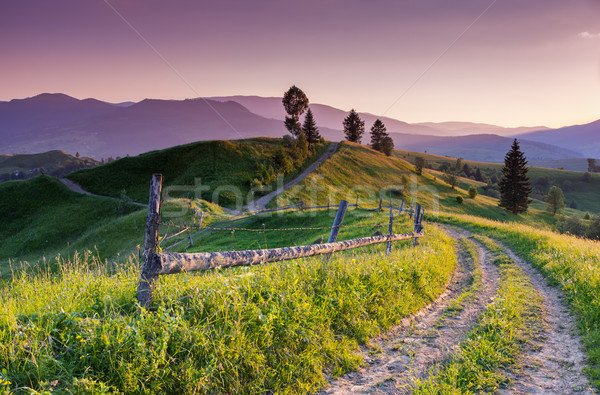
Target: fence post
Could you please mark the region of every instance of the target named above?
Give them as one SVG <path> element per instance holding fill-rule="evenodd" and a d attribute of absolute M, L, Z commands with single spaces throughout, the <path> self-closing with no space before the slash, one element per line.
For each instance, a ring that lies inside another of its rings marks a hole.
<path fill-rule="evenodd" d="M 137 294 L 137 300 L 141 308 L 147 309 L 150 305 L 152 301 L 152 284 L 155 274 L 156 267 L 155 266 L 156 261 L 155 257 L 158 241 L 158 232 L 160 217 L 161 197 L 163 178 L 162 174 L 153 174 L 150 186 L 148 210 L 145 232 L 145 238 L 143 258 L 140 277 Z"/>
<path fill-rule="evenodd" d="M 391 236 L 393 233 L 393 210 L 392 203 L 391 192 L 390 190 L 389 203 L 389 217 L 390 215 L 389 222 L 389 235 Z M 392 241 L 391 243 L 391 239 L 388 243 L 386 251 L 386 255 L 388 255 L 391 251 Z"/>
<path fill-rule="evenodd" d="M 401 215 L 402 213 L 404 203 L 404 199 L 402 199 L 400 206 L 398 215 Z"/>
<path fill-rule="evenodd" d="M 356 195 L 356 198 L 355 207 L 358 208 L 358 195 Z"/>
<path fill-rule="evenodd" d="M 414 224 L 414 228 L 413 233 L 419 233 L 419 219 L 421 208 L 420 204 L 416 203 L 415 207 Z M 413 241 L 413 247 L 417 245 L 418 245 L 418 238 L 414 238 Z"/>
<path fill-rule="evenodd" d="M 382 197 L 380 197 L 380 199 L 378 209 L 378 213 L 382 212 L 381 211 L 382 203 Z"/>
<path fill-rule="evenodd" d="M 334 220 L 328 241 L 328 243 L 332 243 L 336 241 L 342 221 L 343 221 L 348 204 L 347 200 L 341 200 L 339 206 L 336 216 Z"/>

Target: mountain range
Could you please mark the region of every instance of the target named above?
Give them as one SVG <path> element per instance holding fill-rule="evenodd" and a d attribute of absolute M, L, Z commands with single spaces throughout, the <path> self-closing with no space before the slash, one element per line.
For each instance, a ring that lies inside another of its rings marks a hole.
<path fill-rule="evenodd" d="M 0 102 L 0 153 L 9 154 L 37 153 L 57 149 L 98 158 L 132 155 L 194 141 L 220 139 L 242 139 L 262 136 L 269 137 L 280 137 L 288 133 L 282 124 L 285 114 L 279 97 L 235 96 L 172 100 L 145 99 L 139 102 L 109 103 L 93 99 L 80 100 L 63 94 L 44 93 L 34 97 Z M 542 161 L 587 157 L 600 157 L 600 145 L 599 138 L 600 122 L 557 129 L 541 127 L 505 128 L 493 125 L 464 122 L 427 123 L 411 124 L 388 117 L 381 117 L 397 148 L 465 158 L 472 160 L 501 162 L 514 137 L 518 138 L 528 159 Z M 328 140 L 343 140 L 342 121 L 348 112 L 323 104 L 310 104 L 321 134 Z M 362 143 L 369 143 L 369 128 L 378 117 L 372 114 L 359 112 L 367 130 Z"/>

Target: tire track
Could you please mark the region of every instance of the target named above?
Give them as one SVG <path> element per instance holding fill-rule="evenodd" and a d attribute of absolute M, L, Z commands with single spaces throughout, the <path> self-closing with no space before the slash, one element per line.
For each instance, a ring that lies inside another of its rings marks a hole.
<path fill-rule="evenodd" d="M 496 293 L 499 277 L 497 268 L 491 263 L 487 253 L 482 247 L 477 246 L 481 271 L 481 285 L 476 292 L 476 297 L 464 309 L 449 317 L 444 317 L 450 302 L 467 289 L 472 270 L 464 254 L 458 254 L 459 265 L 444 293 L 434 302 L 411 317 L 406 318 L 396 327 L 384 335 L 371 341 L 372 349 L 380 350 L 375 356 L 369 356 L 369 348 L 363 347 L 361 352 L 368 366 L 356 372 L 352 372 L 332 382 L 330 387 L 320 392 L 320 394 L 368 393 L 381 394 L 409 393 L 415 380 L 426 378 L 430 367 L 448 357 L 475 324 L 478 318 L 492 300 Z M 465 232 L 447 228 L 447 232 L 456 240 L 468 236 Z"/>

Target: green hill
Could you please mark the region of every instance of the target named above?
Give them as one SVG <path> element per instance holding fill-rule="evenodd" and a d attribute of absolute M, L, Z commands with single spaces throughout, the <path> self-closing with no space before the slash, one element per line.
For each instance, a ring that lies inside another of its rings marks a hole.
<path fill-rule="evenodd" d="M 124 189 L 127 195 L 137 202 L 147 203 L 149 182 L 153 173 L 160 173 L 164 175 L 165 187 L 171 187 L 174 196 L 194 196 L 199 199 L 211 200 L 216 190 L 219 196 L 219 204 L 228 207 L 235 207 L 237 197 L 245 204 L 248 200 L 248 194 L 252 187 L 275 186 L 276 174 L 281 172 L 286 173 L 286 180 L 292 177 L 304 167 L 313 162 L 327 147 L 320 144 L 314 153 L 308 157 L 302 155 L 294 157 L 292 150 L 286 147 L 280 139 L 261 138 L 257 139 L 230 141 L 207 141 L 178 146 L 158 151 L 153 151 L 133 157 L 126 157 L 96 168 L 80 170 L 66 177 L 77 182 L 86 190 L 99 195 L 118 197 Z M 276 154 L 283 154 L 291 162 L 286 170 L 277 160 Z M 201 185 L 207 189 L 197 189 Z"/>
<path fill-rule="evenodd" d="M 65 175 L 78 169 L 97 166 L 100 162 L 88 157 L 77 157 L 62 151 L 55 150 L 37 154 L 0 155 L 0 181 L 5 181 L 13 179 L 26 179 L 35 177 L 41 174 L 45 174 L 59 177 Z"/>
<path fill-rule="evenodd" d="M 543 201 L 550 187 L 555 185 L 563 189 L 566 205 L 583 212 L 600 213 L 600 200 L 597 195 L 600 190 L 600 174 L 594 173 L 589 174 L 588 180 L 585 172 L 555 169 L 532 166 L 528 168 L 534 191 L 532 197 L 539 201 Z M 428 172 L 441 176 L 440 172 L 433 172 L 429 170 L 439 170 L 456 164 L 456 158 L 408 151 L 395 150 L 393 155 L 414 164 L 415 157 L 422 157 L 427 161 Z M 495 185 L 501 174 L 502 164 L 463 160 L 463 164 L 467 165 L 473 173 L 479 168 L 484 177 L 490 178 Z M 482 194 L 486 193 L 483 187 L 485 183 L 475 183 L 471 180 L 464 178 L 462 179 L 467 182 L 478 186 Z M 538 203 L 533 207 L 542 208 Z"/>

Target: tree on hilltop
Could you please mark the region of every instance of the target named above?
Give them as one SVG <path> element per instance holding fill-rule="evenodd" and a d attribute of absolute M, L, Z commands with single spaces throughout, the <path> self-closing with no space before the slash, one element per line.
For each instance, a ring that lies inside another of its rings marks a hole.
<path fill-rule="evenodd" d="M 520 150 L 519 142 L 515 138 L 510 150 L 506 155 L 501 179 L 498 184 L 501 197 L 499 206 L 515 214 L 526 212 L 531 201 L 529 197 L 532 191 L 528 174 L 527 161 L 524 155 Z"/>
<path fill-rule="evenodd" d="M 309 144 L 311 145 L 315 144 L 319 142 L 321 138 L 320 134 L 315 122 L 313 114 L 310 108 L 308 108 L 304 121 L 302 128 L 302 130 Z"/>
<path fill-rule="evenodd" d="M 386 130 L 385 126 L 381 120 L 377 119 L 371 128 L 371 142 L 370 144 L 372 148 L 378 151 L 382 151 L 381 146 L 382 141 L 384 138 L 389 136 Z"/>
<path fill-rule="evenodd" d="M 297 138 L 300 133 L 302 133 L 302 129 L 299 120 L 300 115 L 308 108 L 309 100 L 303 91 L 294 85 L 289 90 L 285 92 L 282 101 L 283 105 L 288 116 L 286 116 L 284 123 L 287 130 L 291 133 L 293 137 Z"/>
<path fill-rule="evenodd" d="M 364 133 L 364 122 L 353 108 L 343 122 L 344 132 L 347 140 L 351 142 L 355 142 L 360 144 L 362 136 Z"/>

